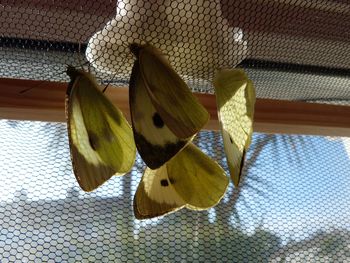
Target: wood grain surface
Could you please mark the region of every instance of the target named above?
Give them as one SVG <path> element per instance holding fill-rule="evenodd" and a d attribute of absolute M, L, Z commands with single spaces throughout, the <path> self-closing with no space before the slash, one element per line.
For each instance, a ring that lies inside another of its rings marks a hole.
<path fill-rule="evenodd" d="M 257 99 L 254 124 L 254 132 L 277 133 L 321 135 L 334 136 L 346 136 L 350 137 L 350 107 L 332 105 L 268 99 Z M 61 122 L 65 122 L 65 113 L 64 109 L 65 93 L 67 87 L 67 83 L 52 82 L 0 78 L 0 118 L 6 119 Z M 128 93 L 127 87 L 109 87 L 105 94 L 114 104 L 122 110 L 128 119 L 130 118 L 129 110 Z M 211 117 L 204 129 L 213 130 L 219 130 L 220 126 L 217 115 L 215 96 L 210 94 L 202 94 L 196 93 L 195 95 L 207 109 Z M 24 90 L 33 86 L 32 90 L 22 93 L 20 92 Z"/>

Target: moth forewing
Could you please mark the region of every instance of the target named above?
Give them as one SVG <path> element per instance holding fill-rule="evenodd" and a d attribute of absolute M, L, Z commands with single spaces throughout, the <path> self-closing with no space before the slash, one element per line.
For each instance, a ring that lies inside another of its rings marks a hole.
<path fill-rule="evenodd" d="M 199 132 L 209 119 L 209 114 L 206 110 L 193 95 L 186 84 L 172 68 L 167 60 L 159 50 L 148 44 L 144 45 L 133 44 L 130 49 L 135 55 L 140 66 L 140 72 L 144 82 L 145 86 L 154 106 L 170 130 L 179 138 L 188 138 Z"/>
<path fill-rule="evenodd" d="M 78 107 L 79 102 L 75 102 L 77 99 L 75 95 L 75 89 L 73 89 L 73 94 L 71 94 L 71 98 L 67 108 L 68 116 L 67 122 L 70 148 L 73 170 L 80 187 L 85 191 L 91 191 L 110 178 L 110 174 L 113 174 L 114 170 L 108 166 L 104 165 L 99 156 L 92 151 L 88 140 L 84 139 L 89 137 L 84 126 L 83 118 L 79 106 Z M 93 176 L 97 171 L 101 176 Z M 105 170 L 101 174 L 100 170 Z M 97 167 L 99 167 L 98 172 Z"/>
<path fill-rule="evenodd" d="M 223 140 L 224 148 L 224 149 L 226 156 L 228 166 L 230 174 L 230 176 L 235 186 L 238 186 L 240 179 L 241 175 L 240 174 L 240 168 L 239 166 L 241 162 L 242 156 L 241 150 L 238 147 L 230 138 L 230 134 L 225 130 L 223 128 L 222 133 Z"/>
<path fill-rule="evenodd" d="M 136 61 L 133 67 L 129 84 L 129 98 L 131 118 L 134 137 L 138 151 L 148 167 L 154 169 L 158 168 L 164 164 L 183 148 L 191 139 L 180 139 L 170 130 L 154 106 L 147 92 L 144 81 L 140 73 L 139 65 Z"/>
<path fill-rule="evenodd" d="M 74 173 L 82 189 L 86 191 L 92 191 L 109 179 L 111 176 L 124 174 L 130 170 L 133 165 L 136 154 L 136 148 L 133 141 L 132 130 L 122 113 L 117 109 L 113 105 L 103 94 L 98 88 L 94 77 L 90 74 L 84 71 L 76 69 L 72 67 L 68 67 L 67 74 L 72 78 L 67 90 L 66 107 L 69 141 Z"/>
<path fill-rule="evenodd" d="M 253 121 L 255 98 L 255 90 L 253 84 L 248 78 L 242 69 L 225 69 L 217 71 L 213 81 L 215 91 L 219 118 L 221 126 L 225 152 L 230 172 L 230 174 L 235 186 L 239 185 L 244 159 L 244 155 L 250 145 L 253 128 Z"/>

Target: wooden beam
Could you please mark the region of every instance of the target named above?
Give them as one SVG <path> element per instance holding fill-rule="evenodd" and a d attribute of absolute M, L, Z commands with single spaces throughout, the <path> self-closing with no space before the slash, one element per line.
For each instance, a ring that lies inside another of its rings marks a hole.
<path fill-rule="evenodd" d="M 273 133 L 302 134 L 336 136 L 346 136 L 350 137 L 350 107 L 331 105 L 278 100 L 264 99 L 257 99 L 254 124 L 254 131 L 258 132 Z M 65 121 L 64 100 L 67 83 L 50 82 L 0 78 L 0 118 L 5 119 L 28 120 L 63 122 Z M 108 88 L 106 94 L 116 106 L 120 108 L 129 120 L 129 114 L 128 91 L 127 87 L 119 87 L 117 88 Z M 210 114 L 211 118 L 205 128 L 211 130 L 219 130 L 219 125 L 216 108 L 215 95 L 195 93 L 197 97 L 206 108 Z M 35 87 L 24 93 L 19 92 L 30 87 Z"/>

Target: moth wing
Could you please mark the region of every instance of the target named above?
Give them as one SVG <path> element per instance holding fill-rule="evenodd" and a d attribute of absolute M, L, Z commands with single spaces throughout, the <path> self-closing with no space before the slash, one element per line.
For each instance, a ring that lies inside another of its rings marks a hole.
<path fill-rule="evenodd" d="M 121 175 L 127 173 L 133 165 L 136 154 L 136 148 L 134 142 L 131 128 L 122 114 L 103 94 L 98 88 L 94 78 L 88 73 L 74 69 L 74 73 L 70 84 L 68 97 L 66 101 L 68 130 L 72 162 L 75 175 L 79 184 L 84 191 L 92 191 L 109 179 L 113 175 Z"/>
<path fill-rule="evenodd" d="M 173 187 L 171 182 L 168 177 L 166 165 L 159 167 L 159 169 L 153 170 L 147 167 L 135 194 L 133 204 L 135 217 L 138 219 L 144 219 L 156 217 L 164 215 L 175 211 L 180 209 L 185 206 L 185 202 L 177 193 Z"/>
<path fill-rule="evenodd" d="M 255 98 L 255 90 L 252 82 L 247 77 L 243 70 L 239 69 L 226 69 L 218 71 L 213 81 L 216 97 L 218 110 L 218 114 L 221 126 L 225 151 L 231 177 L 236 187 L 238 186 L 240 181 L 242 168 L 244 161 L 243 156 L 247 150 L 250 144 L 253 131 L 253 125 Z"/>
<path fill-rule="evenodd" d="M 192 93 L 186 84 L 172 68 L 169 63 L 161 52 L 150 45 L 145 45 L 140 48 L 139 57 L 140 70 L 146 85 L 145 85 L 155 107 L 162 118 L 172 132 L 179 138 L 188 138 L 198 133 L 207 122 L 209 118 L 209 114 L 205 108 L 201 105 L 197 99 Z"/>
<path fill-rule="evenodd" d="M 221 199 L 225 193 L 229 182 L 228 178 L 220 165 L 205 154 L 194 145 L 191 143 L 166 164 L 169 179 L 172 183 L 172 185 L 181 198 L 185 201 L 187 208 L 195 210 L 201 210 L 210 208 L 216 205 Z"/>
<path fill-rule="evenodd" d="M 253 125 L 255 106 L 256 98 L 256 94 L 253 82 L 252 81 L 248 79 L 247 86 L 245 90 L 246 106 L 247 104 L 246 110 L 247 108 L 247 115 L 252 124 L 250 125 L 248 135 L 248 139 L 246 142 L 245 149 L 248 150 L 249 146 L 250 146 L 253 133 Z M 249 127 L 249 123 L 248 121 L 248 125 Z"/>
<path fill-rule="evenodd" d="M 150 169 L 156 169 L 163 165 L 185 146 L 191 139 L 180 139 L 169 129 L 153 105 L 148 93 L 143 79 L 140 74 L 139 64 L 135 62 L 131 75 L 129 87 L 129 97 L 131 117 L 134 137 L 137 148 L 142 158 Z"/>

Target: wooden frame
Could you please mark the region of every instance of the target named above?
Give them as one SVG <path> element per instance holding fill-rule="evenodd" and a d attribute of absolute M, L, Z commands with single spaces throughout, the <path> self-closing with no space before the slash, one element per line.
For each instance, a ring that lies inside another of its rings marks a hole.
<path fill-rule="evenodd" d="M 257 99 L 254 124 L 254 131 L 258 132 L 273 133 L 303 134 L 337 136 L 346 136 L 350 137 L 350 107 L 322 104 L 278 100 L 264 99 Z M 64 103 L 67 83 L 37 81 L 0 78 L 0 118 L 7 119 L 45 121 L 61 122 L 65 122 Z M 205 129 L 216 130 L 220 128 L 217 116 L 216 102 L 214 95 L 196 93 L 196 95 L 209 112 L 211 117 Z M 112 101 L 117 106 L 123 111 L 125 115 L 129 118 L 128 88 L 125 87 L 116 88 L 108 88 L 106 94 Z M 20 92 L 33 86 L 33 89 L 23 93 Z"/>

